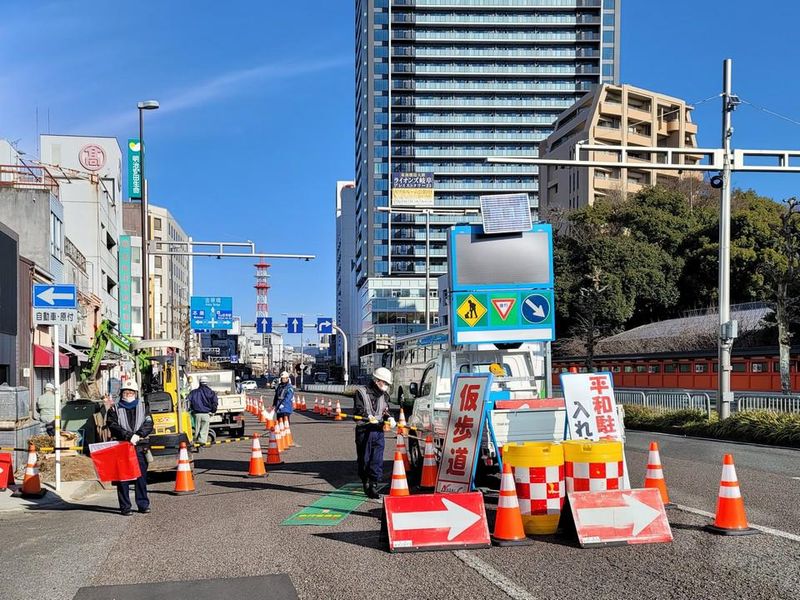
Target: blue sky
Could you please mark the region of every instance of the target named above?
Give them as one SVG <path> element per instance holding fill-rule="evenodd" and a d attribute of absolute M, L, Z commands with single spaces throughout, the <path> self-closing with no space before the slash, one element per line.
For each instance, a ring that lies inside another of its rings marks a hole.
<path fill-rule="evenodd" d="M 39 130 L 46 133 L 48 109 L 51 133 L 116 135 L 122 142 L 137 135 L 137 100 L 157 98 L 163 108 L 146 115 L 147 167 L 152 202 L 168 207 L 196 240 L 252 240 L 264 252 L 317 254 L 311 263 L 273 260 L 270 299 L 271 313 L 279 318 L 282 312 L 332 315 L 335 301 L 334 202 L 336 180 L 353 178 L 354 147 L 353 2 L 349 0 L 307 0 L 303 2 L 232 2 L 188 1 L 123 3 L 54 1 L 6 5 L 0 33 L 0 137 L 15 140 L 32 156 L 36 151 L 35 108 L 39 107 Z M 692 103 L 720 93 L 722 58 L 734 58 L 734 91 L 747 101 L 800 120 L 795 38 L 800 6 L 791 0 L 777 0 L 759 6 L 742 0 L 623 0 L 621 81 L 681 97 Z M 252 260 L 195 260 L 195 292 L 199 295 L 233 295 L 235 313 L 252 320 L 255 300 Z M 800 148 L 800 127 L 745 105 L 734 113 L 734 148 Z M 794 194 L 800 175 L 737 176 L 734 183 L 780 199 Z M 719 98 L 697 105 L 700 146 L 720 145 Z"/>

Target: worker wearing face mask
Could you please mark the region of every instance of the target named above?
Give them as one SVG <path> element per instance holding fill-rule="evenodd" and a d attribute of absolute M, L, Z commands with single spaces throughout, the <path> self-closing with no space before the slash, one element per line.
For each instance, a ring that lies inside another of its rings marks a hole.
<path fill-rule="evenodd" d="M 376 499 L 380 497 L 376 489 L 383 475 L 384 436 L 383 421 L 387 419 L 393 429 L 395 425 L 394 420 L 390 415 L 388 405 L 389 397 L 388 393 L 392 384 L 392 372 L 382 367 L 374 371 L 372 380 L 368 385 L 357 387 L 354 402 L 354 412 L 356 417 L 363 417 L 356 420 L 355 437 L 357 456 L 358 473 L 364 488 L 364 492 L 369 498 Z"/>

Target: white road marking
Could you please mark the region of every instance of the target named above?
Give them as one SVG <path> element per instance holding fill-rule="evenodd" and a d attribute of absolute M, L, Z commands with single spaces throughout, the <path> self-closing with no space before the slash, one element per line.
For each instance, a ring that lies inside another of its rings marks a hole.
<path fill-rule="evenodd" d="M 796 542 L 800 542 L 800 535 L 795 534 L 763 526 L 750 523 L 749 526 L 755 529 L 769 534 Z M 683 511 L 714 519 L 716 515 L 712 513 L 683 505 L 677 504 L 676 508 Z"/>
<path fill-rule="evenodd" d="M 473 552 L 460 550 L 452 552 L 455 556 L 509 596 L 515 600 L 537 600 L 529 592 L 506 577 L 490 565 L 476 556 Z"/>

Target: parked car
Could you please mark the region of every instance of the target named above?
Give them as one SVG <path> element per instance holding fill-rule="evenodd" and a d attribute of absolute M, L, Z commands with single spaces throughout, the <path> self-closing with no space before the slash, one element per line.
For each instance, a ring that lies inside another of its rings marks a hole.
<path fill-rule="evenodd" d="M 252 380 L 247 380 L 243 382 L 242 383 L 242 389 L 247 391 L 251 390 L 255 390 L 257 389 L 257 385 L 256 381 Z"/>

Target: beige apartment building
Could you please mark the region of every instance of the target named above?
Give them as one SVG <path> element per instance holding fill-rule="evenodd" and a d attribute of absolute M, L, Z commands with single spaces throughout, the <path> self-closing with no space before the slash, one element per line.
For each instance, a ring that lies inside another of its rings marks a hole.
<path fill-rule="evenodd" d="M 696 148 L 697 125 L 691 122 L 692 107 L 680 99 L 628 85 L 604 84 L 559 115 L 553 132 L 539 145 L 540 158 L 555 159 L 574 159 L 576 142 L 600 145 L 682 148 Z M 679 185 L 682 179 L 703 177 L 697 172 L 687 171 L 620 168 L 540 166 L 540 206 L 544 209 L 574 210 L 605 197 L 624 197 L 650 185 Z M 607 152 L 583 152 L 580 158 L 602 161 L 619 161 L 619 154 Z M 628 162 L 663 160 L 664 156 L 643 152 L 628 152 Z M 693 165 L 701 158 L 696 155 L 684 155 L 679 159 Z"/>

